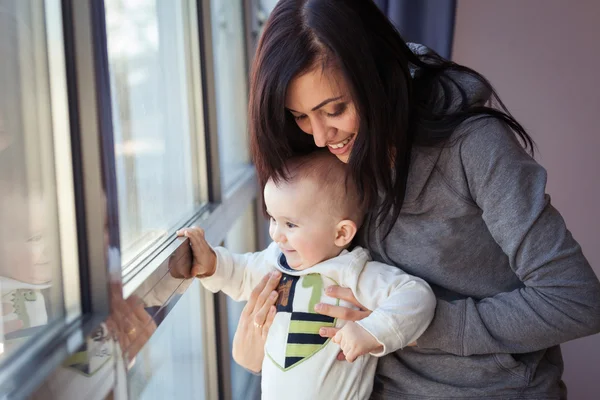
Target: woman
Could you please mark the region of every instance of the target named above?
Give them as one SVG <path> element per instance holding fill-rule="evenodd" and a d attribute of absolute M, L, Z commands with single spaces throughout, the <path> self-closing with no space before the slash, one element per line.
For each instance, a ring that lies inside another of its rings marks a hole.
<path fill-rule="evenodd" d="M 407 272 L 428 280 L 439 300 L 433 322 L 416 344 L 379 360 L 373 398 L 439 399 L 444 398 L 558 399 L 567 397 L 561 377 L 563 367 L 559 343 L 600 332 L 600 283 L 545 193 L 546 173 L 525 150 L 533 151 L 532 140 L 506 110 L 487 81 L 478 73 L 448 61 L 419 46 L 408 46 L 371 1 L 325 0 L 281 0 L 272 12 L 259 44 L 251 78 L 250 114 L 253 154 L 261 183 L 281 170 L 285 158 L 326 146 L 351 168 L 356 183 L 370 206 L 370 215 L 359 244 L 367 247 L 375 260 L 402 267 Z M 244 311 L 234 344 L 234 356 L 241 365 L 257 371 L 262 356 L 260 343 L 270 327 L 268 294 L 275 286 L 278 278 L 265 278 Z M 322 305 L 316 312 L 348 320 L 359 320 L 369 313 Z M 347 290 L 337 287 L 330 295 L 355 302 Z M 330 328 L 322 334 L 331 337 L 335 332 Z M 500 107 L 491 109 L 493 99 Z"/>

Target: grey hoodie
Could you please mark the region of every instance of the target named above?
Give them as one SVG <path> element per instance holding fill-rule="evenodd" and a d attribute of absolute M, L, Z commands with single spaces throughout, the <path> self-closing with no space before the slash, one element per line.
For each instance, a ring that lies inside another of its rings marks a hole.
<path fill-rule="evenodd" d="M 566 389 L 561 380 L 563 365 L 559 343 L 600 332 L 600 283 L 546 192 L 546 171 L 521 148 L 514 135 L 504 124 L 495 120 L 465 122 L 454 134 L 453 145 L 442 149 L 414 148 L 409 174 L 407 194 L 402 211 L 390 234 L 384 238 L 381 229 L 367 226 L 361 243 L 370 249 L 375 260 L 398 266 L 408 273 L 425 279 L 432 287 L 438 299 L 434 321 L 418 341 L 418 345 L 390 354 L 379 361 L 372 399 L 566 399 Z M 490 94 L 471 78 L 462 75 L 459 79 L 473 102 L 486 101 Z"/>

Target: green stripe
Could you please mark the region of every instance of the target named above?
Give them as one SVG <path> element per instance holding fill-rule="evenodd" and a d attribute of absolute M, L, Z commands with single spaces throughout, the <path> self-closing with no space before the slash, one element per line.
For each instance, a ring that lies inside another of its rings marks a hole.
<path fill-rule="evenodd" d="M 66 366 L 72 366 L 78 364 L 86 364 L 88 361 L 88 355 L 87 351 L 81 351 L 76 353 L 75 353 L 65 361 L 63 365 Z"/>
<path fill-rule="evenodd" d="M 319 321 L 305 321 L 291 320 L 289 327 L 289 333 L 307 333 L 318 334 L 320 327 L 326 327 L 333 326 L 333 323 L 327 323 Z"/>
<path fill-rule="evenodd" d="M 286 351 L 286 357 L 307 357 L 320 349 L 323 345 L 313 344 L 287 344 Z"/>

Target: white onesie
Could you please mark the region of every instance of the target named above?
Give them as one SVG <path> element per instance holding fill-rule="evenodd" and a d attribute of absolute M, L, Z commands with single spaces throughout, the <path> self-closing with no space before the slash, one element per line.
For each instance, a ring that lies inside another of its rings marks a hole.
<path fill-rule="evenodd" d="M 324 292 L 329 285 L 336 285 L 351 288 L 358 301 L 373 312 L 358 323 L 382 344 L 384 350 L 372 356 L 379 357 L 402 348 L 417 339 L 425 330 L 433 318 L 435 307 L 435 297 L 427 283 L 421 279 L 407 274 L 398 268 L 370 260 L 370 255 L 364 248 L 356 247 L 350 252 L 345 250 L 338 256 L 301 271 L 295 271 L 288 266 L 276 243 L 272 243 L 266 250 L 256 253 L 234 254 L 221 247 L 215 249 L 217 256 L 217 267 L 214 275 L 200 280 L 207 289 L 216 292 L 221 290 L 235 300 L 247 300 L 252 290 L 266 274 L 278 268 L 283 274 L 278 288 L 277 313 L 269 331 L 265 347 L 265 356 L 262 366 L 262 399 L 367 399 L 372 390 L 377 358 L 367 355 L 361 356 L 353 364 L 335 359 L 340 350 L 338 345 L 318 334 L 320 327 L 327 326 L 341 327 L 346 322 L 315 313 L 314 306 L 318 303 L 338 304 L 343 306 L 355 308 L 348 303 L 326 296 Z"/>

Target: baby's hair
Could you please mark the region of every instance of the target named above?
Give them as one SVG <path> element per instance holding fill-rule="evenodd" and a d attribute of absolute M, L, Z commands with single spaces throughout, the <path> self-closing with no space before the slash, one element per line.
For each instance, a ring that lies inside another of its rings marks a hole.
<path fill-rule="evenodd" d="M 320 200 L 326 202 L 331 214 L 342 219 L 350 219 L 360 227 L 363 221 L 364 214 L 363 205 L 353 179 L 351 178 L 348 166 L 327 150 L 318 150 L 305 155 L 294 157 L 287 161 L 285 165 L 285 176 L 276 177 L 272 179 L 277 186 L 283 181 L 287 183 L 294 183 L 302 179 L 310 179 L 317 185 L 320 191 Z M 320 201 L 315 198 L 315 202 Z"/>

